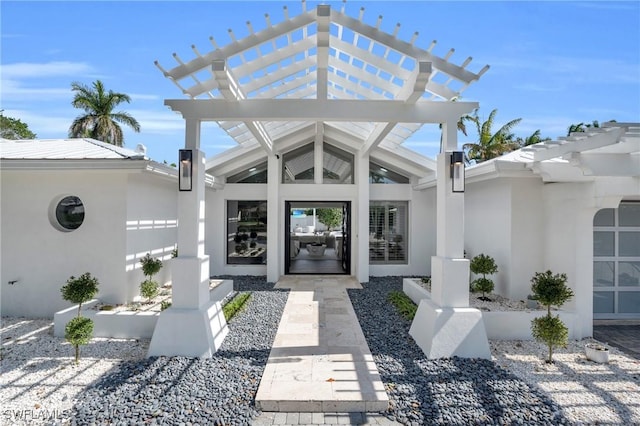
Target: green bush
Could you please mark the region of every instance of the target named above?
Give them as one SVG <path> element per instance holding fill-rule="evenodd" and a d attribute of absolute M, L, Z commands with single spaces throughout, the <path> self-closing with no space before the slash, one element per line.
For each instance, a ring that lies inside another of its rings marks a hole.
<path fill-rule="evenodd" d="M 75 363 L 78 364 L 79 360 L 79 346 L 82 345 L 88 344 L 91 338 L 94 328 L 94 324 L 92 320 L 88 318 L 78 316 L 70 320 L 65 327 L 65 338 L 75 347 Z"/>
<path fill-rule="evenodd" d="M 251 293 L 245 292 L 247 293 L 239 293 L 223 307 L 223 311 L 226 321 L 229 321 L 236 313 L 240 311 L 250 297 Z"/>
<path fill-rule="evenodd" d="M 547 345 L 549 349 L 547 363 L 553 363 L 552 357 L 554 347 L 566 347 L 568 340 L 568 329 L 560 319 L 559 316 L 552 316 L 546 315 L 544 316 L 533 319 L 531 328 L 534 339 Z"/>
<path fill-rule="evenodd" d="M 486 277 L 486 275 L 492 275 L 499 271 L 494 259 L 490 256 L 481 253 L 473 258 L 470 262 L 470 270 L 475 274 L 482 274 L 482 278 L 478 278 L 471 283 L 471 291 L 481 291 L 482 293 L 481 300 L 492 300 L 485 296 L 485 293 L 490 293 L 494 288 L 494 282 Z"/>
<path fill-rule="evenodd" d="M 149 252 L 146 256 L 141 259 L 140 262 L 142 266 L 143 274 L 150 279 L 159 272 L 162 267 L 162 262 L 160 259 L 152 258 Z"/>
<path fill-rule="evenodd" d="M 157 282 L 156 282 L 149 279 L 144 281 L 140 285 L 140 292 L 143 297 L 147 298 L 148 302 L 151 302 L 151 299 L 157 296 L 159 287 Z"/>
<path fill-rule="evenodd" d="M 171 307 L 172 303 L 166 300 L 161 302 L 161 311 L 162 311 Z"/>
<path fill-rule="evenodd" d="M 568 338 L 568 329 L 558 316 L 553 317 L 551 314 L 551 306 L 554 305 L 560 307 L 574 295 L 573 291 L 566 285 L 567 279 L 566 274 L 554 274 L 549 270 L 542 273 L 535 273 L 531 280 L 533 297 L 541 304 L 547 307 L 547 314 L 546 316 L 533 319 L 531 328 L 533 337 L 538 341 L 547 344 L 550 352 L 546 363 L 553 363 L 552 355 L 554 347 L 561 346 L 566 346 Z"/>
<path fill-rule="evenodd" d="M 91 274 L 87 272 L 78 277 L 71 276 L 66 283 L 61 289 L 63 299 L 75 304 L 78 304 L 78 316 L 80 316 L 82 303 L 89 301 L 98 293 L 98 287 L 99 283 L 97 278 L 91 276 Z"/>
<path fill-rule="evenodd" d="M 573 297 L 574 295 L 573 291 L 566 285 L 567 279 L 566 274 L 554 274 L 549 270 L 542 273 L 535 273 L 531 281 L 533 294 L 540 304 L 547 306 L 548 311 L 548 315 L 550 315 L 551 306 L 560 306 Z"/>
<path fill-rule="evenodd" d="M 474 279 L 473 283 L 473 290 L 476 292 L 482 292 L 481 300 L 490 300 L 489 298 L 485 297 L 485 293 L 490 293 L 494 290 L 494 285 L 493 281 L 487 278 L 479 278 L 475 280 Z"/>
<path fill-rule="evenodd" d="M 404 293 L 400 291 L 391 291 L 388 295 L 388 299 L 396 308 L 401 315 L 407 320 L 412 321 L 415 316 L 417 309 L 417 305 Z"/>

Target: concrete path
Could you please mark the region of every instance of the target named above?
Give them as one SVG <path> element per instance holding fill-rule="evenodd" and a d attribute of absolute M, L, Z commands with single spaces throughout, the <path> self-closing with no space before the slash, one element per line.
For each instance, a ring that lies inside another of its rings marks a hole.
<path fill-rule="evenodd" d="M 388 408 L 388 397 L 348 296 L 346 288 L 361 288 L 359 283 L 352 277 L 340 276 L 286 276 L 276 284 L 276 288 L 289 288 L 290 292 L 274 342 L 256 397 L 256 405 L 264 412 L 283 412 L 291 414 L 310 413 L 352 413 L 379 412 Z"/>
<path fill-rule="evenodd" d="M 264 412 L 262 415 L 252 422 L 252 426 L 265 426 L 280 425 L 284 426 L 295 425 L 303 425 L 307 426 L 314 425 L 361 425 L 398 426 L 401 424 L 388 419 L 381 414 L 373 413 L 304 413 Z"/>
<path fill-rule="evenodd" d="M 597 340 L 606 343 L 619 349 L 630 356 L 640 360 L 640 321 L 628 320 L 594 320 L 593 337 Z"/>

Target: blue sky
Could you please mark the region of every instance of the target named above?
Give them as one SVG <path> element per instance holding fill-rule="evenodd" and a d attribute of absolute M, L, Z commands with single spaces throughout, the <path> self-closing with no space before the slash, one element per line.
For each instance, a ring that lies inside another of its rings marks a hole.
<path fill-rule="evenodd" d="M 246 22 L 250 20 L 255 31 L 266 28 L 264 14 L 269 13 L 273 25 L 284 20 L 282 8 L 286 4 L 292 17 L 301 12 L 301 3 L 280 1 L 114 2 L 19 2 L 2 0 L 0 4 L 1 33 L 0 106 L 5 115 L 21 119 L 41 138 L 64 138 L 72 121 L 81 112 L 71 107 L 71 81 L 88 84 L 100 78 L 108 89 L 129 94 L 133 101 L 121 107 L 138 119 L 143 130 L 137 134 L 125 129 L 125 147 L 134 148 L 139 143 L 146 145 L 148 155 L 155 160 L 174 162 L 179 148 L 184 144 L 184 121 L 163 105 L 164 99 L 183 98 L 182 93 L 153 65 L 156 59 L 167 70 L 176 65 L 171 53 L 176 52 L 185 61 L 193 59 L 192 43 L 203 53 L 211 50 L 210 35 L 222 46 L 230 41 L 227 31 L 230 27 L 239 39 L 248 34 Z M 476 72 L 489 63 L 490 70 L 463 92 L 463 99 L 480 102 L 480 116 L 486 118 L 492 109 L 498 108 L 496 127 L 514 118 L 524 119 L 513 131 L 520 136 L 528 136 L 539 128 L 545 137 L 565 136 L 569 124 L 595 120 L 640 121 L 640 1 L 618 2 L 437 2 L 347 1 L 346 12 L 357 18 L 360 7 L 365 7 L 364 20 L 371 25 L 383 14 L 382 29 L 391 33 L 400 22 L 399 37 L 408 41 L 416 30 L 420 33 L 415 45 L 426 49 L 434 38 L 438 43 L 432 52 L 443 57 L 451 47 L 456 49 L 450 61 L 460 64 L 470 55 L 474 58 L 468 68 Z M 208 157 L 236 144 L 212 123 L 203 127 L 202 147 Z M 428 126 L 408 140 L 405 145 L 432 158 L 437 152 L 440 136 L 434 128 Z M 467 138 L 460 134 L 460 142 L 473 141 L 473 129 Z M 339 2 L 325 2 L 338 9 L 343 5 Z M 321 2 L 308 1 L 307 8 L 312 8 Z"/>

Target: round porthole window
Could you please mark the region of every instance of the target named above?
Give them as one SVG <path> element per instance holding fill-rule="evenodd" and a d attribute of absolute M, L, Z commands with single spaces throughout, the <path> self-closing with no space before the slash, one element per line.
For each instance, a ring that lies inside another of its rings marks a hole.
<path fill-rule="evenodd" d="M 85 211 L 82 201 L 77 196 L 65 196 L 56 204 L 54 213 L 55 217 L 55 224 L 60 230 L 67 231 L 71 231 L 80 227 L 84 221 Z"/>

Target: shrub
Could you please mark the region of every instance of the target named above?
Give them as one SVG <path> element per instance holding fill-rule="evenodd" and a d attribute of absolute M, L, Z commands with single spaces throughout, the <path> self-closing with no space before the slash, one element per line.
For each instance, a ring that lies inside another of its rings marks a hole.
<path fill-rule="evenodd" d="M 171 258 L 177 258 L 178 256 L 178 250 L 177 245 L 171 252 Z"/>
<path fill-rule="evenodd" d="M 490 293 L 494 288 L 494 282 L 486 277 L 486 275 L 492 275 L 499 271 L 494 259 L 490 256 L 481 253 L 473 258 L 470 263 L 470 270 L 475 274 L 482 274 L 482 278 L 475 279 L 471 284 L 471 289 L 474 291 L 481 291 L 482 293 L 481 300 L 492 300 L 485 296 L 485 293 Z"/>
<path fill-rule="evenodd" d="M 76 365 L 79 361 L 79 345 L 87 344 L 90 340 L 93 332 L 93 321 L 87 318 L 81 317 L 81 309 L 82 303 L 89 301 L 98 293 L 99 281 L 88 272 L 76 278 L 72 275 L 61 289 L 63 299 L 78 304 L 78 312 L 77 317 L 69 321 L 65 328 L 65 338 L 75 347 L 75 359 Z"/>
<path fill-rule="evenodd" d="M 75 347 L 75 363 L 78 364 L 79 360 L 79 346 L 82 345 L 88 344 L 93 333 L 94 325 L 92 319 L 79 316 L 70 320 L 65 327 L 65 338 Z"/>
<path fill-rule="evenodd" d="M 538 341 L 545 343 L 549 349 L 547 363 L 553 363 L 552 357 L 554 347 L 566 347 L 568 339 L 568 329 L 560 319 L 559 316 L 554 316 L 547 315 L 533 319 L 531 328 L 533 337 Z"/>
<path fill-rule="evenodd" d="M 223 311 L 226 321 L 229 321 L 236 313 L 240 311 L 250 297 L 251 293 L 239 293 L 230 301 L 223 307 Z"/>
<path fill-rule="evenodd" d="M 533 337 L 538 341 L 545 343 L 549 349 L 549 355 L 546 363 L 553 363 L 552 355 L 554 347 L 561 346 L 566 346 L 568 338 L 568 330 L 559 317 L 551 315 L 551 306 L 554 305 L 560 307 L 574 295 L 573 291 L 566 285 L 567 279 L 566 274 L 554 274 L 549 270 L 542 273 L 535 273 L 533 278 L 531 279 L 533 295 L 539 303 L 547 307 L 547 313 L 545 316 L 533 319 L 531 328 Z"/>
<path fill-rule="evenodd" d="M 78 316 L 80 316 L 82 303 L 89 301 L 98 293 L 98 286 L 99 284 L 97 278 L 91 276 L 91 274 L 87 272 L 76 278 L 72 276 L 67 280 L 66 284 L 61 289 L 63 299 L 75 304 L 78 304 Z"/>
<path fill-rule="evenodd" d="M 400 291 L 391 291 L 388 295 L 388 299 L 396 308 L 401 315 L 407 320 L 412 321 L 415 316 L 417 309 L 416 305 L 407 295 Z"/>
<path fill-rule="evenodd" d="M 140 261 L 142 268 L 143 274 L 150 279 L 159 272 L 162 267 L 162 262 L 160 259 L 152 258 L 149 252 Z"/>
<path fill-rule="evenodd" d="M 140 292 L 143 297 L 147 298 L 147 302 L 151 302 L 151 299 L 158 295 L 158 283 L 149 279 L 144 281 L 140 285 Z"/>
<path fill-rule="evenodd" d="M 172 303 L 166 300 L 161 302 L 161 311 L 162 311 L 168 308 L 172 305 Z"/>

